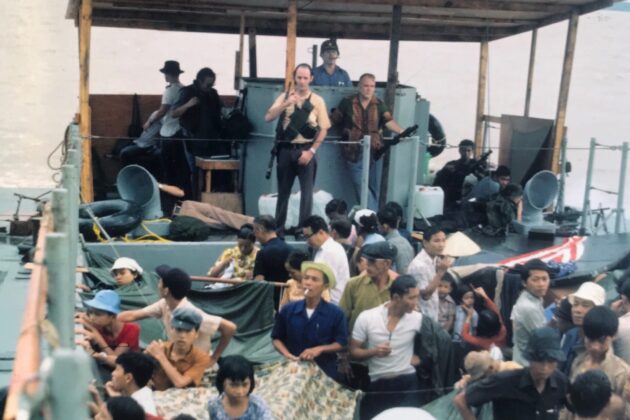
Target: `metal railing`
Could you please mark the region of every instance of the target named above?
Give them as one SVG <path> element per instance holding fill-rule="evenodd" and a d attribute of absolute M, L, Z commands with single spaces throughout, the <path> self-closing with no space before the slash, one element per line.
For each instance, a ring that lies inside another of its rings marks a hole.
<path fill-rule="evenodd" d="M 77 262 L 78 240 L 79 173 L 81 165 L 81 142 L 77 125 L 72 125 L 68 131 L 69 147 L 65 163 L 61 168 L 62 176 L 59 188 L 53 190 L 52 201 L 45 206 L 36 246 L 34 260 L 21 327 L 16 348 L 16 354 L 4 416 L 4 420 L 40 418 L 66 419 L 70 420 L 87 418 L 88 385 L 92 377 L 90 359 L 84 351 L 74 347 L 74 330 L 75 268 Z"/>

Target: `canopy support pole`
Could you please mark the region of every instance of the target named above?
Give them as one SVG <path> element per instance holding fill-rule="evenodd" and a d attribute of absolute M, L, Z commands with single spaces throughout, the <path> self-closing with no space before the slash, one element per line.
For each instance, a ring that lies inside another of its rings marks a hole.
<path fill-rule="evenodd" d="M 83 202 L 92 202 L 94 198 L 91 149 L 91 109 L 89 103 L 89 77 L 90 49 L 92 18 L 92 0 L 82 0 L 81 4 L 79 20 L 79 53 L 80 75 L 79 97 L 80 99 L 80 133 L 82 140 L 81 192 Z"/>
<path fill-rule="evenodd" d="M 480 56 L 479 63 L 478 86 L 477 107 L 475 125 L 475 134 L 474 138 L 475 148 L 475 156 L 479 156 L 482 152 L 483 146 L 483 128 L 484 122 L 483 118 L 487 91 L 487 81 L 488 59 L 489 50 L 488 45 L 488 41 L 482 41 L 480 44 Z"/>
<path fill-rule="evenodd" d="M 236 68 L 234 82 L 234 89 L 239 91 L 240 87 L 240 83 L 243 75 L 243 68 L 244 46 L 245 22 L 245 16 L 243 12 L 240 17 L 239 40 L 239 48 L 236 57 Z"/>
<path fill-rule="evenodd" d="M 293 79 L 293 71 L 295 67 L 296 44 L 297 22 L 297 0 L 289 0 L 288 5 L 287 37 L 286 59 L 285 76 L 285 90 L 287 92 Z"/>
<path fill-rule="evenodd" d="M 566 120 L 566 112 L 568 100 L 571 75 L 575 49 L 579 15 L 574 12 L 569 19 L 568 28 L 562 72 L 554 130 L 554 147 L 552 159 L 552 171 L 558 174 L 559 166 L 559 158 L 562 140 L 564 136 L 564 131 Z"/>
<path fill-rule="evenodd" d="M 531 96 L 532 90 L 534 69 L 535 63 L 535 59 L 537 39 L 537 28 L 532 30 L 532 36 L 531 41 L 529 62 L 527 83 L 526 88 L 526 93 L 524 113 L 524 117 L 529 117 L 530 111 Z"/>
<path fill-rule="evenodd" d="M 402 6 L 398 4 L 392 7 L 392 17 L 390 29 L 390 45 L 387 82 L 385 96 L 385 102 L 391 113 L 394 114 L 396 88 L 398 80 L 398 74 L 397 69 L 399 45 L 401 33 Z M 379 207 L 383 206 L 387 201 L 389 172 L 390 156 L 390 151 L 388 150 L 383 157 L 383 165 L 381 181 L 381 186 L 379 198 Z"/>
<path fill-rule="evenodd" d="M 256 35 L 256 31 L 255 27 L 250 27 L 248 30 L 249 59 L 249 75 L 252 79 L 257 77 L 257 58 Z"/>

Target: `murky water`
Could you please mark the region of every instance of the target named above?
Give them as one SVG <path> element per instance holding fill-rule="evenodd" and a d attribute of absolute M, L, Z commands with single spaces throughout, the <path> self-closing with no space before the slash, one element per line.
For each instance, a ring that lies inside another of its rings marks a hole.
<path fill-rule="evenodd" d="M 78 71 L 77 32 L 73 22 L 64 18 L 67 0 L 31 0 L 15 2 L 0 1 L 0 15 L 5 35 L 0 38 L 0 138 L 3 145 L 0 149 L 0 186 L 44 186 L 52 184 L 51 172 L 46 163 L 47 156 L 61 140 L 65 128 L 78 108 Z M 568 111 L 569 158 L 575 170 L 568 178 L 568 203 L 581 205 L 590 137 L 595 137 L 602 143 L 617 145 L 630 140 L 630 51 L 627 46 L 630 39 L 630 13 L 603 11 L 584 16 L 580 19 Z M 181 81 L 189 84 L 198 68 L 211 66 L 218 75 L 217 87 L 222 94 L 232 93 L 234 53 L 238 46 L 237 36 L 94 28 L 92 38 L 91 85 L 94 93 L 131 93 L 160 94 L 163 87 L 163 76 L 157 71 L 165 59 L 178 59 L 185 71 Z M 456 144 L 460 139 L 473 136 L 479 49 L 478 44 L 424 43 L 403 42 L 400 49 L 399 68 L 400 82 L 417 86 L 419 93 L 431 101 L 431 109 L 444 125 L 450 143 Z M 488 112 L 493 115 L 523 113 L 530 35 L 525 34 L 490 43 Z M 567 26 L 565 22 L 539 30 L 531 116 L 554 119 Z M 367 42 L 340 40 L 341 57 L 339 63 L 355 80 L 363 72 L 373 72 L 381 81 L 386 79 L 388 46 L 386 42 Z M 284 39 L 271 37 L 258 37 L 259 75 L 264 77 L 281 76 L 284 68 Z M 620 163 L 620 152 L 602 151 L 597 154 L 595 185 L 603 189 L 616 190 Z M 309 46 L 322 40 L 299 39 L 297 61 L 310 61 Z M 593 205 L 612 206 L 617 199 L 609 194 L 593 193 Z M 499 129 L 491 129 L 491 142 L 498 143 Z M 437 158 L 437 164 L 453 157 L 452 151 Z M 627 187 L 625 203 L 630 206 L 630 187 Z"/>

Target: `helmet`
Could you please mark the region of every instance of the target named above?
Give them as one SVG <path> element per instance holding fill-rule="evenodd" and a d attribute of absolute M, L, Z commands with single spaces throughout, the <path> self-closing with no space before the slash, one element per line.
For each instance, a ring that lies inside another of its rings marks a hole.
<path fill-rule="evenodd" d="M 337 54 L 340 54 L 335 38 L 327 40 L 325 40 L 321 45 L 320 52 L 323 53 L 329 50 L 333 50 L 337 52 Z"/>

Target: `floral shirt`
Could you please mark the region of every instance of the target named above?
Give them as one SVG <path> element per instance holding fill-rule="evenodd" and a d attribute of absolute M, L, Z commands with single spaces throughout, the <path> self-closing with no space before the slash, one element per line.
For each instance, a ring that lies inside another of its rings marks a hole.
<path fill-rule="evenodd" d="M 254 394 L 249 395 L 249 404 L 244 414 L 237 418 L 231 417 L 227 414 L 223 405 L 223 400 L 224 394 L 220 394 L 219 396 L 208 403 L 208 408 L 210 419 L 215 420 L 273 420 L 274 418 L 270 410 L 262 398 Z"/>
<path fill-rule="evenodd" d="M 254 247 L 253 251 L 248 255 L 243 255 L 238 246 L 226 249 L 217 260 L 213 267 L 217 267 L 224 263 L 227 260 L 231 259 L 232 261 L 231 266 L 233 266 L 233 274 L 229 277 L 234 278 L 246 279 L 252 272 L 253 274 L 254 265 L 258 248 Z"/>

